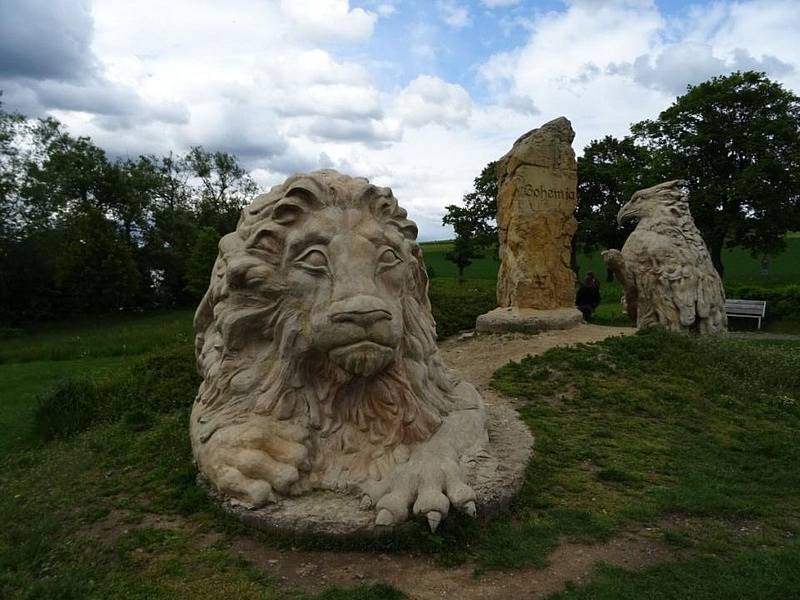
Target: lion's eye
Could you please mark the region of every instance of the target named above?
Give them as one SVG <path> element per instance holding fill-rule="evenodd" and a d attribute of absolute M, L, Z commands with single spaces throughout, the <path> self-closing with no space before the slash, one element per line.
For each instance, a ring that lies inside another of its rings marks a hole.
<path fill-rule="evenodd" d="M 322 251 L 314 249 L 310 249 L 297 259 L 297 262 L 302 266 L 310 270 L 323 272 L 327 269 L 328 263 L 327 257 L 325 255 Z"/>
<path fill-rule="evenodd" d="M 396 252 L 390 248 L 386 248 L 380 255 L 378 261 L 379 267 L 384 269 L 392 267 L 403 261 Z"/>

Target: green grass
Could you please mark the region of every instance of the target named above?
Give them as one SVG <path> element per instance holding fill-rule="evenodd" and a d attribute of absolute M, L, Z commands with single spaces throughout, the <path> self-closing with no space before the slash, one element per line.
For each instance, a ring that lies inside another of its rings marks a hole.
<path fill-rule="evenodd" d="M 489 568 L 539 563 L 560 539 L 602 541 L 624 530 L 651 530 L 667 542 L 690 549 L 695 558 L 684 564 L 659 567 L 642 575 L 616 569 L 604 570 L 594 585 L 567 593 L 564 597 L 593 598 L 639 597 L 672 598 L 713 597 L 714 583 L 727 590 L 738 584 L 754 598 L 763 590 L 792 589 L 798 574 L 748 580 L 741 566 L 762 561 L 766 564 L 800 564 L 800 547 L 794 541 L 800 532 L 800 446 L 797 436 L 800 420 L 800 343 L 687 337 L 652 329 L 629 337 L 609 339 L 597 344 L 557 350 L 504 367 L 495 374 L 494 388 L 523 402 L 521 413 L 536 434 L 536 448 L 524 488 L 512 508 L 510 519 L 487 527 L 478 559 Z M 721 565 L 705 586 L 677 588 L 662 586 L 665 579 L 679 581 L 684 568 L 700 577 L 709 562 Z"/>
<path fill-rule="evenodd" d="M 126 357 L 139 355 L 162 346 L 175 343 L 192 343 L 192 311 L 185 311 L 158 312 L 139 315 L 107 315 L 54 323 L 46 323 L 27 330 L 15 332 L 14 336 L 2 340 L 0 347 L 0 364 L 9 362 L 56 361 L 110 357 Z"/>
<path fill-rule="evenodd" d="M 627 530 L 646 531 L 689 554 L 682 561 L 662 564 L 640 573 L 601 567 L 592 585 L 567 589 L 565 598 L 713 597 L 714 590 L 742 590 L 740 597 L 778 597 L 795 586 L 800 550 L 795 540 L 800 533 L 800 447 L 800 342 L 687 337 L 653 330 L 596 344 L 556 350 L 500 368 L 492 383 L 499 391 L 520 401 L 522 417 L 536 434 L 536 448 L 523 489 L 506 514 L 487 524 L 451 514 L 434 536 L 420 523 L 407 534 L 378 541 L 310 539 L 255 533 L 222 514 L 196 484 L 188 437 L 188 412 L 195 389 L 189 331 L 156 326 L 145 317 L 139 347 L 159 350 L 115 357 L 119 338 L 136 339 L 136 319 L 84 332 L 78 329 L 26 334 L 30 347 L 23 357 L 46 356 L 65 339 L 92 337 L 104 355 L 65 360 L 14 362 L 12 355 L 0 368 L 0 448 L 0 598 L 186 597 L 301 598 L 286 582 L 275 582 L 229 550 L 234 537 L 245 535 L 277 548 L 412 550 L 443 566 L 473 560 L 479 570 L 543 565 L 560 541 L 600 542 Z M 52 384 L 66 374 L 86 376 L 102 392 L 87 401 L 97 402 L 97 412 L 83 430 L 66 428 L 49 443 L 36 436 L 36 399 L 53 414 L 71 418 L 69 399 L 82 390 L 48 395 Z M 385 586 L 363 586 L 327 592 L 319 597 L 334 600 L 401 597 Z M 188 314 L 176 314 L 165 318 L 189 324 Z M 172 527 L 157 526 L 154 516 L 170 521 Z"/>
<path fill-rule="evenodd" d="M 579 587 L 571 586 L 565 592 L 551 596 L 551 600 L 639 600 L 645 598 L 649 600 L 717 600 L 721 598 L 733 598 L 745 600 L 782 599 L 796 598 L 800 589 L 800 549 L 796 542 L 785 548 L 753 551 L 735 554 L 728 558 L 712 557 L 661 564 L 640 573 L 635 573 L 618 568 L 602 567 L 597 570 L 591 584 Z"/>

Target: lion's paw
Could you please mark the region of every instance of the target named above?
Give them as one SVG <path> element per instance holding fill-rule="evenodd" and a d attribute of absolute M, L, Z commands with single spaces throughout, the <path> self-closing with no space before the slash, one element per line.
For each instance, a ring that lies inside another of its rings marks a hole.
<path fill-rule="evenodd" d="M 415 515 L 425 515 L 431 530 L 435 531 L 452 506 L 464 512 L 472 517 L 476 517 L 475 493 L 463 480 L 461 469 L 455 460 L 434 455 L 427 455 L 398 466 L 392 474 L 380 481 L 369 481 L 361 486 L 363 494 L 361 507 L 365 509 L 375 507 L 377 514 L 375 524 L 381 526 L 387 526 L 403 522 L 408 518 L 410 507 Z"/>
<path fill-rule="evenodd" d="M 289 422 L 278 421 L 264 417 L 253 417 L 244 423 L 232 425 L 216 431 L 212 437 L 200 447 L 198 457 L 202 468 L 220 492 L 250 508 L 258 508 L 277 499 L 276 494 L 287 495 L 297 492 L 302 471 L 310 470 L 308 450 L 304 443 L 308 434 L 303 428 Z"/>

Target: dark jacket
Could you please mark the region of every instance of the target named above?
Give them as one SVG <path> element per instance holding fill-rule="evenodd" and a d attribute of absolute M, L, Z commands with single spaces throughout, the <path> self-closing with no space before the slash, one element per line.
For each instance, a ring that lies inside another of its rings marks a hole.
<path fill-rule="evenodd" d="M 577 307 L 584 306 L 589 306 L 594 310 L 600 303 L 600 292 L 598 286 L 589 286 L 582 284 L 577 291 L 575 303 Z"/>

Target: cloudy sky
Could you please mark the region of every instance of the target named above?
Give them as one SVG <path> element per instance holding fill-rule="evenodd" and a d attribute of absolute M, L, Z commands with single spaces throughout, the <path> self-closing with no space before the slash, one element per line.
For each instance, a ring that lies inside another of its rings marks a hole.
<path fill-rule="evenodd" d="M 195 144 L 236 153 L 265 188 L 295 172 L 330 166 L 390 187 L 420 226 L 422 239 L 439 239 L 450 235 L 440 224 L 444 206 L 458 201 L 486 163 L 504 154 L 519 135 L 561 114 L 570 118 L 576 131 L 575 151 L 604 134 L 625 135 L 631 122 L 654 117 L 690 84 L 738 69 L 758 69 L 800 93 L 800 1 L 794 0 L 224 0 L 0 0 L 0 86 L 4 107 L 35 116 L 50 114 L 65 122 L 74 134 L 88 135 L 115 157 L 180 150 Z"/>

